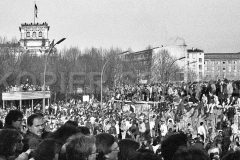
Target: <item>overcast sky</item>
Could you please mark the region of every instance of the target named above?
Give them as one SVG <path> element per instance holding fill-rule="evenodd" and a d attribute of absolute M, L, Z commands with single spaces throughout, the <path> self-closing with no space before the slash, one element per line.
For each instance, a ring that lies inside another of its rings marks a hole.
<path fill-rule="evenodd" d="M 46 22 L 50 25 L 49 40 L 55 39 L 55 42 L 66 36 L 66 40 L 57 46 L 58 49 L 73 47 L 78 46 L 81 50 L 92 47 L 100 47 L 109 49 L 112 47 L 118 47 L 124 50 L 130 48 L 134 51 L 143 50 L 149 45 L 155 47 L 163 45 L 175 45 L 182 44 L 184 40 L 189 48 L 198 48 L 203 50 L 207 53 L 212 52 L 240 52 L 240 0 L 35 0 L 38 8 L 38 18 L 36 22 Z M 1 0 L 0 7 L 0 36 L 10 39 L 13 37 L 20 38 L 19 26 L 23 23 L 33 23 L 34 4 L 34 0 Z"/>

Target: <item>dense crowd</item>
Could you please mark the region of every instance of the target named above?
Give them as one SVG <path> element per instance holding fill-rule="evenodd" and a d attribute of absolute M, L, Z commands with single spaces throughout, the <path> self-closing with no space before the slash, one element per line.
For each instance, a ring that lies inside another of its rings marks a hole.
<path fill-rule="evenodd" d="M 28 80 L 23 84 L 17 85 L 12 85 L 8 86 L 5 88 L 5 92 L 24 92 L 39 91 L 43 91 L 44 89 L 44 87 L 43 86 L 30 84 Z M 45 86 L 45 91 L 50 91 L 50 87 L 49 86 Z"/>
<path fill-rule="evenodd" d="M 1 110 L 2 128 L 0 132 L 0 159 L 33 159 L 37 160 L 52 159 L 78 160 L 85 159 L 93 160 L 97 159 L 124 160 L 143 160 L 147 159 L 182 160 L 204 160 L 221 159 L 225 160 L 240 159 L 240 150 L 238 124 L 238 119 L 235 118 L 238 113 L 239 103 L 239 89 L 238 82 L 232 81 L 224 80 L 206 82 L 176 85 L 174 84 L 161 84 L 139 85 L 132 86 L 128 85 L 117 87 L 115 89 L 115 94 L 101 106 L 99 102 L 93 97 L 89 102 L 82 102 L 79 100 L 72 100 L 67 103 L 61 102 L 52 104 L 47 108 L 46 113 L 41 113 L 41 104 L 32 110 L 27 108 L 23 111 L 7 109 Z M 138 107 L 149 106 L 147 113 L 139 111 Z M 140 100 L 142 104 L 137 104 Z"/>

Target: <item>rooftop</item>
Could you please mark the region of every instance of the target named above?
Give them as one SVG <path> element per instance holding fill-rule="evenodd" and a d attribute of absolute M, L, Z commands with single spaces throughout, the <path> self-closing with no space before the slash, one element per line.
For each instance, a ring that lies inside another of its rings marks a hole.
<path fill-rule="evenodd" d="M 36 24 L 32 23 L 27 24 L 29 23 L 23 23 L 21 24 L 22 28 L 24 26 L 48 26 L 48 23 L 44 22 L 42 23 L 34 23 Z"/>
<path fill-rule="evenodd" d="M 197 48 L 191 48 L 193 49 L 188 49 L 187 52 L 204 52 L 204 51 Z"/>

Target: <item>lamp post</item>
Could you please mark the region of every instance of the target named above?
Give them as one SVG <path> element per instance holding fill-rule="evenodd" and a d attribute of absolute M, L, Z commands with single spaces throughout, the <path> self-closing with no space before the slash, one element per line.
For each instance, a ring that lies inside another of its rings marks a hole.
<path fill-rule="evenodd" d="M 105 63 L 104 63 L 101 73 L 101 109 L 103 106 L 103 102 L 102 104 L 103 98 L 103 76 L 104 70 L 107 64 L 115 55 L 115 53 L 113 56 L 109 57 Z M 122 55 L 120 54 L 124 54 L 130 51 L 126 51 L 124 52 L 118 53 L 117 56 Z"/>
<path fill-rule="evenodd" d="M 43 77 L 44 75 L 43 80 L 43 89 L 44 93 L 43 100 L 43 113 L 45 113 L 45 93 L 46 95 L 45 90 L 46 90 L 45 87 L 46 89 L 45 85 L 46 81 L 45 83 L 46 79 L 46 70 L 47 66 L 46 68 L 48 56 L 50 55 L 53 48 L 58 44 L 59 44 L 65 40 L 67 38 L 63 38 L 61 39 L 57 42 L 54 44 L 54 40 L 53 39 L 52 44 L 49 49 L 46 56 L 45 55 L 45 59 L 44 63 L 45 61 L 44 66 L 44 71 L 43 75 L 44 73 Z"/>
<path fill-rule="evenodd" d="M 169 69 L 170 69 L 175 62 L 179 60 L 185 59 L 187 57 L 183 57 L 179 58 L 175 60 L 170 64 Z M 166 71 L 166 80 L 167 82 L 169 78 L 170 80 L 169 71 L 170 70 Z"/>

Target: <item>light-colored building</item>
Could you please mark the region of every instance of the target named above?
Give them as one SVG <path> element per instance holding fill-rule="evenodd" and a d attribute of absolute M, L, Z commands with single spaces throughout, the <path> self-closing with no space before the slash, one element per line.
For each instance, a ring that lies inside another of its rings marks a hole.
<path fill-rule="evenodd" d="M 184 67 L 184 80 L 185 82 L 190 81 L 199 81 L 203 80 L 204 76 L 204 51 L 196 48 L 192 48 L 187 50 L 186 65 Z"/>
<path fill-rule="evenodd" d="M 226 78 L 230 80 L 239 80 L 240 78 L 240 52 L 238 53 L 205 53 L 205 61 L 204 59 L 205 67 L 204 66 L 205 73 L 205 80 L 216 80 Z"/>
<path fill-rule="evenodd" d="M 21 35 L 20 41 L 20 46 L 24 48 L 24 50 L 28 52 L 33 54 L 40 55 L 44 54 L 49 47 L 50 43 L 48 37 L 48 33 L 50 26 L 45 22 L 46 23 L 38 24 L 40 23 L 32 24 L 25 24 L 27 23 L 21 24 L 21 26 L 19 28 Z"/>

